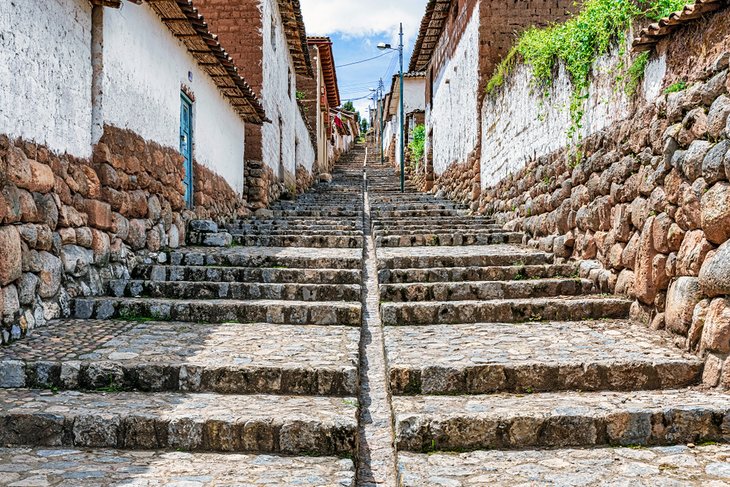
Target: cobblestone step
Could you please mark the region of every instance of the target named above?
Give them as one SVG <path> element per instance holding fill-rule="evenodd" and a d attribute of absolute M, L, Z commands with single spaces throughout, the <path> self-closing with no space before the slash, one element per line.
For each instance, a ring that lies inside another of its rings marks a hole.
<path fill-rule="evenodd" d="M 362 217 L 362 213 L 357 211 L 328 211 L 325 209 L 314 209 L 310 210 L 273 210 L 274 217 L 287 217 L 294 216 L 298 217 L 303 216 L 315 217 L 348 218 L 358 218 Z"/>
<path fill-rule="evenodd" d="M 499 394 L 475 396 L 400 396 L 393 399 L 396 420 L 397 444 L 401 450 L 419 452 L 439 450 L 452 451 L 498 449 L 545 448 L 616 445 L 668 445 L 730 440 L 730 435 L 725 425 L 730 419 L 730 396 L 722 392 L 691 389 L 629 392 L 568 392 L 521 395 Z"/>
<path fill-rule="evenodd" d="M 517 244 L 522 242 L 524 234 L 515 232 L 494 232 L 486 231 L 477 233 L 448 233 L 428 234 L 430 233 L 386 236 L 377 236 L 375 242 L 378 247 L 398 247 L 435 246 L 458 246 L 504 244 Z"/>
<path fill-rule="evenodd" d="M 539 265 L 552 264 L 554 259 L 552 254 L 511 245 L 487 245 L 481 246 L 388 248 L 380 248 L 377 252 L 380 268 L 393 269 L 471 267 Z"/>
<path fill-rule="evenodd" d="M 594 293 L 595 287 L 592 281 L 585 279 L 561 279 L 544 279 L 524 281 L 490 281 L 426 283 L 386 284 L 380 286 L 381 301 L 388 302 L 447 301 L 513 299 L 518 299 L 559 296 L 574 296 Z"/>
<path fill-rule="evenodd" d="M 454 210 L 448 209 L 434 209 L 430 210 L 395 210 L 375 212 L 373 214 L 373 218 L 377 220 L 383 218 L 394 218 L 398 219 L 438 217 L 454 216 L 458 213 Z M 466 210 L 460 210 L 465 213 Z"/>
<path fill-rule="evenodd" d="M 235 244 L 246 246 L 269 247 L 299 247 L 322 248 L 339 248 L 362 249 L 363 236 L 310 235 L 290 235 L 234 235 L 233 240 Z"/>
<path fill-rule="evenodd" d="M 251 300 L 259 299 L 274 300 L 309 301 L 358 301 L 361 296 L 361 289 L 359 285 L 351 284 L 308 284 L 290 283 L 280 284 L 231 282 L 189 281 L 162 282 L 157 281 L 124 280 L 110 282 L 110 288 L 114 297 L 141 297 L 162 298 L 173 296 L 177 299 L 218 299 Z"/>
<path fill-rule="evenodd" d="M 232 231 L 232 236 L 282 236 L 304 234 L 309 234 L 319 236 L 343 236 L 354 237 L 361 236 L 361 231 L 350 229 L 341 230 L 337 229 L 313 229 L 305 227 L 301 228 L 286 226 L 281 227 L 261 227 L 241 229 Z"/>
<path fill-rule="evenodd" d="M 155 451 L 96 450 L 81 448 L 1 448 L 0 456 L 0 480 L 4 485 L 25 486 L 109 487 L 122 485 L 151 486 L 231 487 L 236 486 L 263 487 L 293 485 L 304 487 L 336 486 L 341 487 L 355 487 L 355 474 L 352 460 L 333 457 L 302 457 L 238 454 L 228 454 Z"/>
<path fill-rule="evenodd" d="M 191 300 L 129 298 L 75 298 L 73 316 L 78 319 L 110 319 L 114 318 L 129 319 L 153 319 L 158 320 L 209 323 L 223 323 L 227 322 L 252 323 L 260 322 L 276 324 L 360 326 L 361 304 L 341 302 L 316 302 L 264 300 Z"/>
<path fill-rule="evenodd" d="M 726 485 L 730 479 L 730 445 L 711 445 L 696 447 L 680 445 L 648 448 L 601 448 L 507 451 L 479 451 L 459 454 L 447 453 L 422 454 L 403 452 L 399 455 L 400 487 L 448 486 L 453 487 L 483 487 L 487 485 L 521 486 L 532 485 L 572 486 L 585 485 L 615 485 L 643 487 L 666 486 L 717 486 Z"/>
<path fill-rule="evenodd" d="M 436 233 L 468 231 L 475 231 L 487 233 L 498 233 L 504 231 L 501 225 L 485 224 L 475 222 L 472 224 L 451 225 L 427 224 L 410 224 L 404 223 L 400 225 L 378 225 L 373 227 L 373 232 L 379 236 L 431 233 Z"/>
<path fill-rule="evenodd" d="M 602 390 L 624 391 L 646 389 L 680 388 L 697 384 L 701 379 L 703 361 L 695 356 L 684 353 L 673 347 L 670 337 L 661 336 L 645 327 L 625 321 L 584 321 L 525 324 L 489 323 L 411 327 L 390 327 L 386 329 L 386 351 L 389 359 L 391 391 L 395 394 L 481 394 L 497 392 L 537 392 L 567 390 L 597 391 Z"/>
<path fill-rule="evenodd" d="M 332 326 L 304 326 L 253 324 L 193 325 L 186 323 L 107 321 L 100 320 L 68 320 L 52 323 L 16 345 L 0 350 L 0 387 L 25 387 L 93 390 L 111 388 L 125 390 L 156 391 L 211 392 L 230 394 L 277 394 L 355 396 L 357 392 L 357 377 L 359 332 L 355 327 Z"/>
<path fill-rule="evenodd" d="M 598 296 L 558 296 L 549 298 L 473 301 L 386 303 L 380 304 L 383 323 L 387 326 L 412 325 L 453 324 L 489 322 L 502 322 L 506 323 L 552 321 L 573 321 L 589 319 L 628 319 L 631 301 L 623 298 Z"/>
<path fill-rule="evenodd" d="M 578 265 L 572 264 L 523 266 L 464 267 L 424 269 L 383 269 L 379 271 L 380 283 L 432 283 L 478 281 L 500 281 L 551 278 L 566 277 L 577 278 Z"/>
<path fill-rule="evenodd" d="M 321 455 L 348 455 L 354 453 L 357 409 L 355 400 L 336 397 L 321 397 L 159 393 L 151 394 L 130 392 L 104 393 L 57 392 L 17 389 L 0 391 L 0 419 L 6 427 L 0 429 L 0 444 L 7 446 L 54 446 L 141 449 L 178 449 L 186 451 L 243 452 Z"/>
<path fill-rule="evenodd" d="M 173 265 L 204 266 L 259 267 L 304 268 L 323 269 L 361 269 L 362 253 L 361 249 L 311 248 L 276 247 L 235 247 L 220 249 L 192 248 L 171 252 L 168 261 Z"/>
<path fill-rule="evenodd" d="M 164 281 L 206 281 L 229 282 L 293 283 L 310 284 L 359 284 L 361 280 L 361 271 L 357 269 L 299 269 L 254 267 L 250 268 L 242 267 L 186 266 L 147 265 L 135 269 L 135 277 L 143 280 Z"/>

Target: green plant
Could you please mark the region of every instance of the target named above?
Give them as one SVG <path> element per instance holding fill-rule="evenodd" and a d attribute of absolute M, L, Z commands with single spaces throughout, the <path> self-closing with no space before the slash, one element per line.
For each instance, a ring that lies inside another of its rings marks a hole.
<path fill-rule="evenodd" d="M 423 158 L 425 151 L 425 137 L 426 139 L 425 124 L 419 124 L 414 128 L 413 133 L 413 140 L 409 143 L 409 148 L 411 152 L 411 159 L 417 167 L 419 161 Z"/>
<path fill-rule="evenodd" d="M 306 94 L 302 91 L 298 90 L 296 92 L 296 98 L 298 101 L 302 101 L 306 98 Z"/>
<path fill-rule="evenodd" d="M 686 89 L 688 85 L 685 81 L 679 81 L 672 84 L 664 90 L 664 94 L 668 94 L 677 92 L 682 91 Z"/>
<path fill-rule="evenodd" d="M 109 374 L 109 385 L 104 387 L 98 388 L 97 391 L 100 392 L 114 393 L 121 392 L 122 390 L 121 386 L 116 383 L 113 376 Z"/>
<path fill-rule="evenodd" d="M 554 76 L 556 64 L 562 63 L 569 75 L 573 90 L 570 102 L 571 125 L 567 134 L 571 139 L 582 126 L 584 111 L 584 102 L 587 97 L 593 65 L 597 58 L 609 52 L 611 46 L 623 39 L 635 18 L 642 16 L 650 18 L 662 17 L 688 4 L 694 0 L 646 0 L 637 3 L 633 0 L 587 0 L 579 13 L 565 22 L 542 28 L 533 27 L 523 33 L 514 47 L 497 67 L 485 90 L 490 93 L 504 84 L 506 76 L 511 72 L 519 58 L 531 67 L 534 83 L 547 96 Z M 633 67 L 630 79 L 640 79 L 638 73 L 641 67 L 640 63 Z"/>
<path fill-rule="evenodd" d="M 636 58 L 626 72 L 624 88 L 625 93 L 629 96 L 632 96 L 636 94 L 639 85 L 644 76 L 645 71 L 649 58 L 649 52 L 644 52 Z"/>
<path fill-rule="evenodd" d="M 675 12 L 683 9 L 686 5 L 694 3 L 694 0 L 689 1 L 685 0 L 654 0 L 644 14 L 646 17 L 652 20 L 659 20 L 666 17 Z"/>

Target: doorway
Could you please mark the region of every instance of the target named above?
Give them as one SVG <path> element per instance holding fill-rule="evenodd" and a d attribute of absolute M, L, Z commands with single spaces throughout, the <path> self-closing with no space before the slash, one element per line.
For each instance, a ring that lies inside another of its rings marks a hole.
<path fill-rule="evenodd" d="M 181 112 L 180 135 L 180 152 L 184 158 L 184 170 L 185 172 L 183 181 L 185 189 L 185 200 L 188 208 L 192 208 L 193 204 L 193 135 L 192 112 L 192 100 L 186 95 L 181 92 Z"/>

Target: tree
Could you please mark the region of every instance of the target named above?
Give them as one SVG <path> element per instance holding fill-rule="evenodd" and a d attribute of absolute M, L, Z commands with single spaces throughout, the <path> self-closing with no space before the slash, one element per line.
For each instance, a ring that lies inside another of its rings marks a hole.
<path fill-rule="evenodd" d="M 369 124 L 368 125 L 368 120 L 364 118 L 363 117 L 360 121 L 360 123 L 361 133 L 365 134 L 368 130 Z"/>
<path fill-rule="evenodd" d="M 353 102 L 351 101 L 347 101 L 342 105 L 342 109 L 351 112 L 355 113 L 357 123 L 358 122 L 359 123 L 361 119 L 360 114 L 355 108 Z"/>

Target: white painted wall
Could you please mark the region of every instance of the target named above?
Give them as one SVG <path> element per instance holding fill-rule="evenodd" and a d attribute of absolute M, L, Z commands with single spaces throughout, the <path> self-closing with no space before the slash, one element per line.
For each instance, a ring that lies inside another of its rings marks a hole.
<path fill-rule="evenodd" d="M 89 157 L 91 153 L 91 6 L 88 0 L 1 0 L 0 5 L 0 133 L 13 137 L 22 137 L 45 145 L 54 152 L 71 154 L 78 157 Z"/>
<path fill-rule="evenodd" d="M 548 96 L 544 97 L 532 84 L 532 75 L 529 66 L 519 65 L 508 79 L 505 85 L 493 95 L 485 98 L 482 108 L 481 180 L 482 188 L 491 187 L 509 175 L 523 168 L 529 160 L 551 153 L 568 145 L 568 132 L 571 125 L 569 107 L 572 90 L 566 70 L 561 67 Z M 612 52 L 597 60 L 582 123 L 578 136 L 582 138 L 595 133 L 618 121 L 625 119 L 629 114 L 630 102 L 622 87 L 617 85 L 615 69 L 620 60 L 617 47 Z M 667 64 L 660 59 L 650 63 L 646 71 L 643 94 L 650 102 L 658 97 Z"/>
<path fill-rule="evenodd" d="M 308 129 L 303 117 L 299 116 L 295 118 L 296 127 L 295 142 L 295 148 L 296 164 L 304 167 L 308 172 L 312 173 L 316 158 L 316 154 L 315 149 L 311 141 L 311 137 Z"/>
<path fill-rule="evenodd" d="M 408 121 L 408 115 L 414 111 L 425 109 L 425 78 L 404 78 L 404 100 L 403 98 L 405 115 Z M 394 125 L 392 129 L 395 131 L 396 141 L 396 165 L 400 165 L 401 158 L 400 145 L 401 134 L 400 129 L 401 118 L 400 105 L 397 106 Z M 408 136 L 406 133 L 406 145 L 405 150 L 407 150 L 408 140 Z M 404 130 L 409 131 L 409 127 L 406 126 Z"/>
<path fill-rule="evenodd" d="M 277 176 L 282 177 L 280 173 L 280 150 L 284 169 L 292 175 L 295 175 L 295 143 L 296 119 L 299 111 L 296 105 L 296 77 L 276 0 L 262 0 L 263 42 L 263 77 L 262 102 L 268 117 L 272 122 L 263 125 L 263 162 L 271 168 Z M 274 19 L 275 31 L 272 37 L 272 19 Z M 279 118 L 281 118 L 281 135 L 280 130 Z"/>
<path fill-rule="evenodd" d="M 479 83 L 479 3 L 478 1 L 470 20 L 466 26 L 458 46 L 449 61 L 445 62 L 439 73 L 435 77 L 432 104 L 427 113 L 427 131 L 433 128 L 433 139 L 429 142 L 433 147 L 433 164 L 436 175 L 442 174 L 451 164 L 465 162 L 469 154 L 476 146 L 478 139 L 478 128 L 479 110 L 477 104 L 477 94 Z"/>
<path fill-rule="evenodd" d="M 178 41 L 160 21 L 159 17 L 146 4 L 136 5 L 126 2 L 120 10 L 106 9 L 104 21 L 104 87 L 103 114 L 105 123 L 134 131 L 144 138 L 179 150 L 180 110 L 180 96 L 182 84 L 188 86 L 195 96 L 193 111 L 194 121 L 194 156 L 197 161 L 223 177 L 235 191 L 242 192 L 244 185 L 244 123 L 228 101 L 222 96 L 209 76 L 201 69 L 182 43 Z M 187 76 L 192 73 L 192 82 Z"/>

